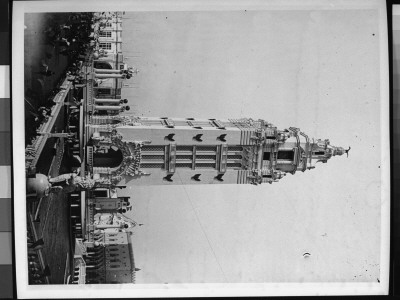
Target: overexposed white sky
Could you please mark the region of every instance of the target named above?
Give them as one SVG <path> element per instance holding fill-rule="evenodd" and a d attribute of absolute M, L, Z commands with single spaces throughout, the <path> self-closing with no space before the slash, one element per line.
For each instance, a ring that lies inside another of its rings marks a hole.
<path fill-rule="evenodd" d="M 130 194 L 134 203 L 132 217 L 145 225 L 137 230 L 134 237 L 135 262 L 143 270 L 137 273 L 137 283 L 270 282 L 378 281 L 379 277 L 381 180 L 379 27 L 377 10 L 312 10 L 180 12 L 148 12 L 126 13 L 123 23 L 123 51 L 128 63 L 140 69 L 138 76 L 125 82 L 131 86 L 123 90 L 123 96 L 129 99 L 134 113 L 146 116 L 229 118 L 245 117 L 262 118 L 282 128 L 299 127 L 312 138 L 330 138 L 332 145 L 352 147 L 349 157 L 337 157 L 311 171 L 289 175 L 278 183 L 260 186 L 174 186 L 128 187 L 119 194 Z M 304 252 L 312 255 L 304 259 Z"/>

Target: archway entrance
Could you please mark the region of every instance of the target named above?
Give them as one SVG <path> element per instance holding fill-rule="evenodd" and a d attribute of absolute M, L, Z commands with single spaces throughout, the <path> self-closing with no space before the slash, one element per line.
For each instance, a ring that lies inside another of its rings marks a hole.
<path fill-rule="evenodd" d="M 114 168 L 119 167 L 123 160 L 123 154 L 121 150 L 114 146 L 113 146 L 109 148 L 107 152 L 101 153 L 103 152 L 95 152 L 93 155 L 93 166 L 96 167 L 101 167 Z"/>

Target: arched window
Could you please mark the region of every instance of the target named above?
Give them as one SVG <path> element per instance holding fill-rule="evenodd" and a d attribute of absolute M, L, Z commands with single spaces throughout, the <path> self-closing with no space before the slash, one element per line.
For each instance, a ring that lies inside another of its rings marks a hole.
<path fill-rule="evenodd" d="M 113 69 L 113 68 L 109 62 L 103 61 L 98 61 L 94 62 L 94 68 L 99 69 Z"/>

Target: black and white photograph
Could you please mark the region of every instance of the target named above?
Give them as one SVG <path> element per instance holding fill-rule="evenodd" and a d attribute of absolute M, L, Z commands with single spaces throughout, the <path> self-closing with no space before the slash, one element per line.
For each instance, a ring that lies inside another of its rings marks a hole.
<path fill-rule="evenodd" d="M 15 253 L 18 298 L 267 296 L 387 294 L 389 282 L 389 232 L 390 210 L 388 38 L 385 1 L 265 1 L 253 0 L 237 1 L 105 1 L 17 1 L 13 8 L 12 65 Z"/>

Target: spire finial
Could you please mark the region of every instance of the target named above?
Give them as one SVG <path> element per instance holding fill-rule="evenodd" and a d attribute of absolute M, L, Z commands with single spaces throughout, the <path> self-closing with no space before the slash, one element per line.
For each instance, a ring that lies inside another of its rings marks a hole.
<path fill-rule="evenodd" d="M 350 147 L 346 150 L 345 151 L 345 152 L 348 158 L 348 152 L 350 151 L 351 147 L 349 146 Z"/>

